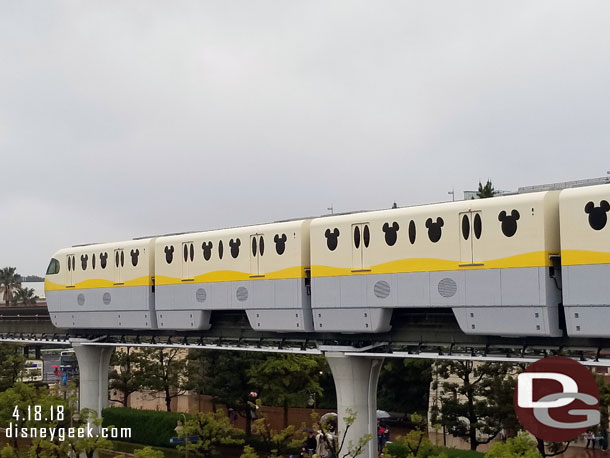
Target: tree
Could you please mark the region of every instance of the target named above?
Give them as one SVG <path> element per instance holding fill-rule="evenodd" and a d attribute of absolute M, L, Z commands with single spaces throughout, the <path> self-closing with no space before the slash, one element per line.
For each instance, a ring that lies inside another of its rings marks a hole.
<path fill-rule="evenodd" d="M 231 437 L 240 432 L 233 427 L 229 419 L 223 411 L 219 410 L 214 413 L 199 413 L 196 418 L 187 419 L 185 424 L 178 434 L 180 438 L 195 437 L 200 438 L 195 442 L 187 441 L 184 446 L 178 446 L 178 450 L 187 452 L 189 456 L 195 456 L 205 458 L 216 456 L 218 445 L 242 445 L 244 441 L 240 439 L 235 439 Z"/>
<path fill-rule="evenodd" d="M 12 299 L 13 305 L 20 305 L 18 304 L 27 305 L 35 305 L 39 297 L 35 294 L 35 290 L 32 288 L 22 287 L 18 287 Z"/>
<path fill-rule="evenodd" d="M 111 399 L 112 401 L 121 402 L 126 408 L 128 405 L 128 401 L 131 394 L 140 390 L 147 382 L 147 376 L 144 370 L 145 361 L 142 352 L 131 347 L 127 347 L 123 350 L 114 352 L 110 363 L 113 368 L 109 375 L 109 385 L 110 389 L 118 391 L 121 395 L 119 399 Z"/>
<path fill-rule="evenodd" d="M 442 388 L 442 393 L 440 397 L 441 404 L 440 411 L 436 405 L 432 412 L 432 423 L 439 423 L 447 428 L 450 434 L 463 439 L 470 443 L 471 450 L 475 450 L 481 444 L 488 443 L 496 437 L 505 426 L 512 427 L 518 423 L 513 409 L 512 396 L 515 380 L 509 376 L 512 367 L 508 364 L 492 363 L 483 363 L 475 364 L 471 361 L 445 361 L 438 363 L 435 367 L 436 375 L 446 381 L 439 381 L 437 377 L 433 384 L 433 389 Z M 485 435 L 487 439 L 480 439 L 480 435 Z"/>
<path fill-rule="evenodd" d="M 262 416 L 254 421 L 254 428 L 264 443 L 266 449 L 274 455 L 282 454 L 287 452 L 291 449 L 299 447 L 303 444 L 305 437 L 303 428 L 298 428 L 291 424 L 280 431 L 273 430 L 266 416 Z M 257 400 L 256 405 L 260 405 L 262 400 Z"/>
<path fill-rule="evenodd" d="M 430 386 L 432 379 L 432 365 L 430 360 L 421 360 L 389 358 L 384 361 L 379 378 L 377 400 L 380 409 L 402 412 L 412 412 L 425 413 L 428 409 L 428 401 Z"/>
<path fill-rule="evenodd" d="M 494 197 L 495 193 L 495 191 L 493 187 L 492 182 L 488 179 L 485 185 L 483 186 L 481 182 L 479 180 L 479 185 L 477 195 L 480 199 Z"/>
<path fill-rule="evenodd" d="M 321 395 L 321 389 L 318 381 L 320 370 L 317 360 L 307 355 L 289 354 L 273 354 L 268 356 L 260 363 L 252 367 L 250 371 L 251 381 L 260 391 L 262 400 L 269 405 L 279 405 L 283 407 L 284 413 L 284 427 L 288 427 L 288 406 L 304 406 L 310 394 Z"/>
<path fill-rule="evenodd" d="M 15 385 L 15 383 L 23 376 L 26 359 L 23 353 L 23 348 L 20 344 L 2 343 L 0 346 L 0 360 L 3 364 L 0 364 L 0 391 L 3 391 Z"/>
<path fill-rule="evenodd" d="M 199 392 L 211 395 L 215 403 L 222 403 L 246 419 L 246 435 L 251 436 L 252 410 L 250 403 L 254 398 L 250 395 L 257 387 L 251 382 L 250 369 L 264 358 L 260 353 L 229 351 L 207 350 L 194 350 L 189 356 L 189 369 L 188 373 L 191 381 Z"/>
<path fill-rule="evenodd" d="M 393 449 L 400 447 L 408 451 L 408 456 L 413 458 L 420 457 L 431 457 L 435 450 L 435 447 L 429 439 L 427 429 L 427 424 L 424 418 L 417 414 L 411 414 L 411 422 L 416 426 L 405 436 L 398 436 L 393 443 L 384 449 L 384 456 L 389 456 L 386 452 L 395 453 Z"/>
<path fill-rule="evenodd" d="M 171 400 L 185 393 L 191 387 L 185 373 L 186 373 L 187 361 L 184 354 L 184 350 L 172 348 L 146 348 L 142 350 L 142 358 L 140 364 L 144 373 L 147 374 L 143 381 L 143 385 L 152 390 L 163 393 L 167 411 L 171 411 Z"/>
<path fill-rule="evenodd" d="M 11 301 L 13 297 L 13 290 L 21 286 L 21 277 L 16 271 L 16 267 L 5 267 L 0 270 L 0 285 L 3 289 L 3 299 L 7 307 Z"/>

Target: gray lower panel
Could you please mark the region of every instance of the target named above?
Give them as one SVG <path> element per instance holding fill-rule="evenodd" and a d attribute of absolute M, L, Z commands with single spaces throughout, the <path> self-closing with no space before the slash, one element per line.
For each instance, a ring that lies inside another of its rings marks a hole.
<path fill-rule="evenodd" d="M 209 329 L 209 313 L 207 318 L 202 313 L 217 310 L 246 310 L 252 329 L 275 331 L 308 332 L 313 330 L 311 315 L 311 301 L 304 284 L 304 279 L 259 280 L 250 281 L 197 283 L 187 282 L 176 285 L 160 285 L 156 287 L 156 302 L 157 320 L 161 329 Z M 175 314 L 171 320 L 166 317 L 168 312 Z"/>
<path fill-rule="evenodd" d="M 157 327 L 154 304 L 155 299 L 150 286 L 139 286 L 137 287 L 127 287 L 75 289 L 60 291 L 48 291 L 46 295 L 49 313 L 55 326 L 67 328 L 101 328 L 156 329 Z"/>
<path fill-rule="evenodd" d="M 419 308 L 434 307 L 451 308 L 455 311 L 461 308 L 468 308 L 457 318 L 463 331 L 468 334 L 511 335 L 537 335 L 556 336 L 561 335 L 557 307 L 561 300 L 560 292 L 546 267 L 490 269 L 391 274 L 318 277 L 312 279 L 312 307 L 315 329 L 319 330 L 330 326 L 333 330 L 374 332 L 374 325 L 363 326 L 363 317 L 357 316 L 353 326 L 347 322 L 338 326 L 331 322 L 342 315 L 329 315 L 327 310 L 380 310 L 415 307 Z M 518 317 L 523 312 L 533 315 L 531 325 L 521 322 Z M 474 310 L 480 311 L 472 322 L 466 320 Z"/>
<path fill-rule="evenodd" d="M 253 329 L 262 331 L 291 332 L 309 332 L 313 331 L 313 324 L 310 310 L 305 311 L 296 309 L 283 310 L 279 309 L 262 309 L 260 310 L 248 310 L 246 311 L 250 324 Z"/>
<path fill-rule="evenodd" d="M 610 306 L 564 306 L 567 330 L 568 335 L 576 337 L 587 337 L 610 338 Z"/>
<path fill-rule="evenodd" d="M 159 329 L 179 329 L 208 330 L 211 326 L 210 321 L 211 315 L 211 311 L 193 310 L 172 310 L 170 311 L 157 311 L 157 321 Z"/>
<path fill-rule="evenodd" d="M 610 305 L 610 264 L 600 264 L 598 265 L 562 266 L 563 281 L 564 305 L 569 306 Z"/>
<path fill-rule="evenodd" d="M 345 332 L 349 333 L 364 332 L 378 333 L 382 332 L 386 332 L 391 329 L 390 322 L 392 315 L 392 309 L 370 308 L 338 308 L 322 309 L 319 308 L 314 310 L 314 323 L 315 331 L 324 332 Z"/>
<path fill-rule="evenodd" d="M 105 329 L 157 329 L 151 325 L 156 318 L 153 313 L 138 311 L 124 311 L 104 312 L 86 311 L 84 312 L 50 312 L 50 317 L 53 325 L 59 328 Z"/>
<path fill-rule="evenodd" d="M 468 307 L 452 308 L 462 331 L 467 334 L 482 335 L 498 335 L 506 337 L 527 336 L 552 336 L 557 337 L 562 335 L 558 321 L 558 307 L 544 307 L 528 306 L 526 307 Z"/>

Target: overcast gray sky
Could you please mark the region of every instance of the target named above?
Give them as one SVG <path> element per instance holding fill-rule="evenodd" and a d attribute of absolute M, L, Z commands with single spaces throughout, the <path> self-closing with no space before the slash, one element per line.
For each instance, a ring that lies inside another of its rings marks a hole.
<path fill-rule="evenodd" d="M 78 243 L 122 240 L 142 235 L 233 226 L 325 213 L 332 202 L 336 211 L 386 208 L 396 201 L 400 206 L 447 200 L 452 186 L 458 195 L 490 177 L 497 189 L 513 189 L 526 185 L 603 176 L 610 167 L 610 3 L 606 1 L 279 1 L 1 1 L 0 6 L 0 213 L 0 266 L 13 265 L 23 274 L 43 274 L 54 250 Z"/>

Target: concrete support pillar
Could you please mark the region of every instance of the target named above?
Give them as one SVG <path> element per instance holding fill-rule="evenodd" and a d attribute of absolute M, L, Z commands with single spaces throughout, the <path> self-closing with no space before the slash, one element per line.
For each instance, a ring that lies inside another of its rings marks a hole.
<path fill-rule="evenodd" d="M 344 448 L 341 455 L 347 452 L 347 445 L 350 441 L 356 445 L 359 439 L 370 433 L 372 438 L 361 457 L 366 458 L 377 458 L 377 438 L 376 417 L 377 403 L 376 399 L 377 393 L 377 384 L 380 371 L 384 358 L 373 358 L 362 356 L 347 356 L 342 352 L 327 352 L 325 355 L 333 375 L 337 394 L 338 434 L 341 439 L 346 427 L 342 418 L 346 416 L 346 409 L 351 409 L 356 415 L 356 420 L 347 432 Z"/>
<path fill-rule="evenodd" d="M 108 382 L 110 358 L 114 348 L 109 346 L 92 346 L 82 345 L 89 341 L 86 339 L 70 339 L 78 361 L 80 385 L 80 401 L 79 406 L 80 410 L 87 408 L 96 411 L 99 417 L 103 410 L 108 404 Z"/>

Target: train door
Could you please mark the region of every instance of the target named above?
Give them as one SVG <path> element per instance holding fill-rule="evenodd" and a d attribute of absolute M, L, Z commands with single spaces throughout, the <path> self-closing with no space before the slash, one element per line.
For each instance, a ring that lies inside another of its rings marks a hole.
<path fill-rule="evenodd" d="M 264 275 L 263 266 L 262 268 L 261 258 L 264 254 L 265 248 L 265 244 L 264 239 L 262 234 L 254 234 L 250 236 L 250 272 L 251 276 L 260 276 Z"/>
<path fill-rule="evenodd" d="M 370 243 L 370 229 L 368 223 L 352 224 L 352 238 L 353 242 L 352 247 L 352 270 L 355 271 L 368 270 L 369 268 L 368 250 Z"/>
<path fill-rule="evenodd" d="M 115 249 L 114 252 L 115 267 L 114 274 L 114 284 L 123 284 L 123 278 L 124 256 L 124 249 Z"/>
<path fill-rule="evenodd" d="M 74 272 L 75 262 L 75 255 L 73 254 L 68 254 L 66 257 L 67 270 L 66 271 L 66 286 L 69 287 L 74 287 L 73 272 Z"/>
<path fill-rule="evenodd" d="M 187 242 L 182 242 L 182 280 L 191 280 L 194 278 L 192 277 L 193 273 L 192 264 L 194 260 L 194 243 L 191 241 Z"/>
<path fill-rule="evenodd" d="M 459 223 L 460 234 L 459 238 L 460 242 L 460 260 L 463 265 L 471 265 L 480 262 L 480 258 L 478 252 L 479 242 L 482 232 L 482 228 L 481 211 L 468 211 L 466 212 L 459 213 Z"/>

